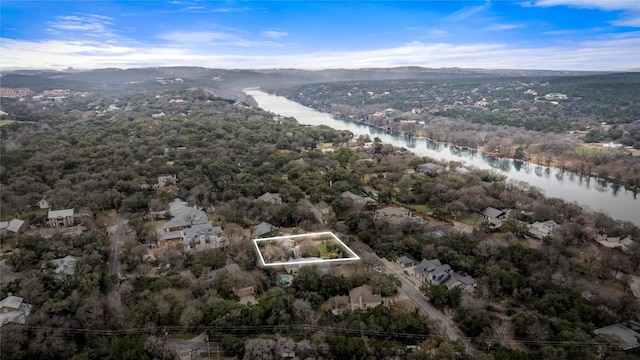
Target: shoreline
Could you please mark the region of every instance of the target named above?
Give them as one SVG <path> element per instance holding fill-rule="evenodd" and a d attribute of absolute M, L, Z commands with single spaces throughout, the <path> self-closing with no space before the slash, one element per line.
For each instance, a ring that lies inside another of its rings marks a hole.
<path fill-rule="evenodd" d="M 610 178 L 602 178 L 595 170 L 589 173 L 573 170 L 578 167 L 575 163 L 577 160 L 569 158 L 566 162 L 548 155 L 549 161 L 545 161 L 545 165 L 541 159 L 545 157 L 545 153 L 537 154 L 533 157 L 527 155 L 525 159 L 519 159 L 509 156 L 505 156 L 496 152 L 490 152 L 482 147 L 475 148 L 464 145 L 459 145 L 454 143 L 438 141 L 422 135 L 409 132 L 405 132 L 396 130 L 391 127 L 386 128 L 376 125 L 368 123 L 363 120 L 360 121 L 351 119 L 347 119 L 331 113 L 327 113 L 337 120 L 355 123 L 375 128 L 383 132 L 399 134 L 405 136 L 409 136 L 447 146 L 453 146 L 471 151 L 476 151 L 497 159 L 507 159 L 514 162 L 517 161 L 535 166 L 550 168 L 554 168 L 562 172 L 567 172 L 581 176 L 592 178 L 598 181 L 608 182 L 613 186 L 621 187 L 634 193 L 640 193 L 640 186 L 634 186 L 623 181 Z M 326 113 L 326 111 L 309 106 L 307 106 L 317 111 Z M 582 148 L 589 148 L 583 143 L 579 143 Z M 589 163 L 589 169 L 598 166 Z"/>

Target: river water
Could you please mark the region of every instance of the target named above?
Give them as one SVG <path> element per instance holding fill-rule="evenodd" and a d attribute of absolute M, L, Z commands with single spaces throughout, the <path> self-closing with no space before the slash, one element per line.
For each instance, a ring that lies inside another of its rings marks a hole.
<path fill-rule="evenodd" d="M 296 118 L 299 123 L 307 125 L 324 125 L 339 130 L 349 130 L 355 135 L 367 135 L 380 138 L 384 143 L 406 148 L 418 156 L 425 156 L 435 159 L 461 162 L 470 167 L 496 170 L 511 180 L 524 182 L 541 190 L 548 197 L 555 197 L 570 202 L 575 202 L 588 209 L 606 213 L 616 219 L 630 221 L 640 226 L 640 197 L 624 188 L 593 177 L 583 176 L 556 168 L 541 166 L 530 163 L 494 157 L 482 152 L 395 133 L 389 133 L 374 127 L 354 122 L 337 119 L 326 113 L 320 112 L 280 96 L 276 96 L 254 89 L 244 89 L 245 93 L 252 96 L 262 109 L 284 116 Z"/>

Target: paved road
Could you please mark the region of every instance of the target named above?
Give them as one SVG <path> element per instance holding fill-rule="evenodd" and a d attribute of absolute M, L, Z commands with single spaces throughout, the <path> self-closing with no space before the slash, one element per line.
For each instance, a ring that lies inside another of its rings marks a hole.
<path fill-rule="evenodd" d="M 398 290 L 402 292 L 413 302 L 422 313 L 428 317 L 437 321 L 444 329 L 444 334 L 448 339 L 453 341 L 460 340 L 468 346 L 468 339 L 457 326 L 454 322 L 428 302 L 424 296 L 411 282 L 408 278 L 408 276 L 393 263 L 385 259 L 381 259 L 382 262 L 388 270 L 390 274 L 396 275 L 401 282 L 402 286 Z"/>

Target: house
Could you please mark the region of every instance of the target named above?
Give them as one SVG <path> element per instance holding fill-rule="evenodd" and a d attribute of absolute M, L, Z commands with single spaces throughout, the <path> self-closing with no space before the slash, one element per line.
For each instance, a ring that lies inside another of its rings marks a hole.
<path fill-rule="evenodd" d="M 619 323 L 615 324 L 593 330 L 595 334 L 604 334 L 618 336 L 622 341 L 622 349 L 626 351 L 637 347 L 640 345 L 639 342 L 640 334 L 634 331 Z"/>
<path fill-rule="evenodd" d="M 24 221 L 19 219 L 13 219 L 10 221 L 6 222 L 0 222 L 0 230 L 16 234 L 19 232 L 24 223 Z"/>
<path fill-rule="evenodd" d="M 281 195 L 278 193 L 273 193 L 267 192 L 257 198 L 259 200 L 272 204 L 282 204 L 283 201 Z"/>
<path fill-rule="evenodd" d="M 210 223 L 206 223 L 204 224 L 196 224 L 189 228 L 181 230 L 181 241 L 184 246 L 185 250 L 195 250 L 216 249 L 223 248 L 226 242 L 225 238 L 221 236 L 223 232 L 221 226 L 214 226 Z"/>
<path fill-rule="evenodd" d="M 266 222 L 263 222 L 253 227 L 252 229 L 254 236 L 261 236 L 269 233 L 275 229 L 276 228 L 272 225 Z"/>
<path fill-rule="evenodd" d="M 372 308 L 377 306 L 383 304 L 382 297 L 381 295 L 374 295 L 371 286 L 367 285 L 363 285 L 355 288 L 349 291 L 349 300 L 352 310 Z"/>
<path fill-rule="evenodd" d="M 345 191 L 340 195 L 344 198 L 347 198 L 351 199 L 355 202 L 353 203 L 364 204 L 375 204 L 376 202 L 375 200 L 369 197 L 365 197 L 357 195 L 349 191 Z"/>
<path fill-rule="evenodd" d="M 47 222 L 50 227 L 66 227 L 74 225 L 74 209 L 65 209 L 61 210 L 48 210 L 48 218 Z"/>
<path fill-rule="evenodd" d="M 377 201 L 379 196 L 378 192 L 374 189 L 368 186 L 364 186 L 362 189 L 365 194 L 366 194 L 373 199 Z"/>
<path fill-rule="evenodd" d="M 558 225 L 554 220 L 548 220 L 543 222 L 536 222 L 530 225 L 529 226 L 529 233 L 535 237 L 542 239 L 543 238 L 550 235 L 552 232 Z"/>
<path fill-rule="evenodd" d="M 50 204 L 48 203 L 44 197 L 42 199 L 38 201 L 37 206 L 41 209 L 46 209 L 50 208 Z"/>
<path fill-rule="evenodd" d="M 623 239 L 620 237 L 609 237 L 605 234 L 600 236 L 595 239 L 600 245 L 608 248 L 620 248 L 624 252 L 629 254 L 633 252 L 633 248 L 636 244 L 633 240 L 632 236 L 630 235 Z"/>
<path fill-rule="evenodd" d="M 184 243 L 187 250 L 223 247 L 223 239 L 220 235 L 223 230 L 218 226 L 213 226 L 204 211 L 197 208 L 188 206 L 187 203 L 178 198 L 168 204 L 170 208 L 169 213 L 174 216 L 167 222 L 163 225 L 164 233 L 160 234 L 158 238 L 158 246 L 161 247 L 173 244 Z"/>
<path fill-rule="evenodd" d="M 178 231 L 174 231 L 162 233 L 158 238 L 158 247 L 161 247 L 169 245 L 175 245 L 181 242 L 182 240 L 182 233 L 179 229 Z"/>
<path fill-rule="evenodd" d="M 247 273 L 241 270 L 239 266 L 235 263 L 230 263 L 225 265 L 224 269 L 230 274 L 233 279 L 232 292 L 239 298 L 241 302 L 248 303 L 248 302 L 257 303 L 255 296 L 257 292 L 256 289 L 256 284 L 254 278 Z"/>
<path fill-rule="evenodd" d="M 480 214 L 483 218 L 488 219 L 489 227 L 493 229 L 498 229 L 507 218 L 512 210 L 507 209 L 501 210 L 491 207 L 486 207 Z"/>
<path fill-rule="evenodd" d="M 179 199 L 176 199 L 169 204 L 170 208 L 169 213 L 174 216 L 170 221 L 164 224 L 164 228 L 165 232 L 171 232 L 189 228 L 194 225 L 208 223 L 209 221 L 205 212 L 195 207 L 190 207 Z"/>
<path fill-rule="evenodd" d="M 442 166 L 434 163 L 425 163 L 417 166 L 416 171 L 423 174 L 437 174 L 441 172 L 446 169 Z"/>
<path fill-rule="evenodd" d="M 26 319 L 29 315 L 31 311 L 32 307 L 31 305 L 26 303 L 22 297 L 13 296 L 10 292 L 7 297 L 0 302 L 0 326 L 4 325 L 8 323 L 15 323 L 24 324 L 26 323 Z"/>
<path fill-rule="evenodd" d="M 459 287 L 465 291 L 472 291 L 477 285 L 477 281 L 466 273 L 462 272 L 457 272 L 452 269 L 449 264 L 442 264 L 439 259 L 433 259 L 429 260 L 423 259 L 419 264 L 414 267 L 413 274 L 416 278 L 422 282 L 428 282 L 437 285 L 445 285 L 450 289 L 454 287 Z"/>
<path fill-rule="evenodd" d="M 414 210 L 408 207 L 402 205 L 392 204 L 379 206 L 374 213 L 374 220 L 376 223 L 381 222 L 385 222 L 389 224 L 398 225 L 403 225 L 410 221 L 419 224 L 423 224 L 427 222 L 423 218 L 414 216 L 415 212 Z"/>
<path fill-rule="evenodd" d="M 401 266 L 399 267 L 406 268 L 413 266 L 414 264 L 413 260 L 404 255 L 402 256 L 400 256 L 396 261 L 397 264 Z"/>
<path fill-rule="evenodd" d="M 74 275 L 77 261 L 76 257 L 69 255 L 62 258 L 54 259 L 49 261 L 55 268 L 55 273 L 63 275 Z"/>

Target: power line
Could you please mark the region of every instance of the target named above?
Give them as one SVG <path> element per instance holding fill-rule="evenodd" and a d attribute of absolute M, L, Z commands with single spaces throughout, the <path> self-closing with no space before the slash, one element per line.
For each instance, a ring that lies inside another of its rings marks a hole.
<path fill-rule="evenodd" d="M 303 325 L 254 325 L 232 326 L 197 326 L 193 327 L 183 326 L 158 326 L 154 327 L 104 330 L 98 329 L 40 326 L 16 324 L 5 324 L 5 327 L 17 327 L 29 330 L 55 331 L 66 335 L 80 335 L 101 337 L 130 336 L 170 332 L 195 331 L 214 331 L 227 334 L 236 333 L 287 331 L 307 331 L 311 330 L 345 334 L 346 335 L 365 335 L 375 337 L 384 337 L 400 339 L 425 340 L 433 334 L 423 334 L 395 332 L 380 330 L 361 329 L 331 326 Z M 593 341 L 571 341 L 549 340 L 525 340 L 507 339 L 503 340 L 487 339 L 489 341 L 499 343 L 540 345 L 573 346 L 615 346 L 617 343 Z M 486 342 L 478 337 L 468 337 L 468 342 L 481 343 Z"/>

